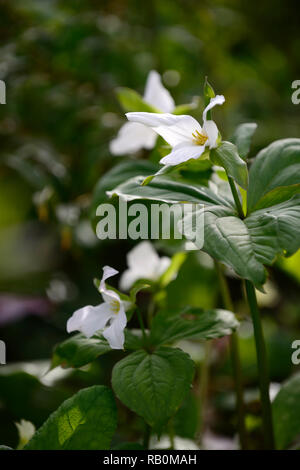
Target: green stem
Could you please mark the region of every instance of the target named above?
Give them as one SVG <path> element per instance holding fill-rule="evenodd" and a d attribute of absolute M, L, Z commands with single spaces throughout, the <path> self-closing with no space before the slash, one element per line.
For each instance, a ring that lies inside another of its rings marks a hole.
<path fill-rule="evenodd" d="M 238 419 L 238 430 L 241 448 L 245 451 L 248 447 L 247 442 L 247 436 L 245 422 L 245 410 L 243 396 L 243 387 L 240 356 L 238 335 L 235 331 L 230 337 L 230 351 L 232 363 L 236 395 L 236 403 Z M 227 281 L 224 275 L 221 264 L 215 260 L 215 266 L 219 280 L 219 284 L 224 306 L 228 310 L 234 312 L 233 305 Z"/>
<path fill-rule="evenodd" d="M 206 407 L 206 404 L 208 396 L 209 372 L 209 365 L 211 353 L 211 341 L 205 341 L 204 346 L 204 355 L 200 370 L 200 388 L 199 392 L 200 398 L 200 421 L 199 438 L 201 442 L 202 440 L 205 427 L 205 416 L 204 411 Z"/>
<path fill-rule="evenodd" d="M 143 441 L 143 446 L 145 450 L 148 450 L 149 448 L 150 439 L 151 435 L 151 430 L 150 426 L 146 423 L 145 425 L 145 429 Z"/>
<path fill-rule="evenodd" d="M 270 450 L 275 448 L 271 403 L 269 393 L 269 375 L 267 357 L 266 349 L 262 326 L 260 314 L 257 303 L 256 295 L 254 286 L 249 280 L 245 281 L 247 297 L 251 313 L 253 323 L 257 358 L 260 391 L 262 406 L 263 429 L 264 433 L 265 447 Z"/>
<path fill-rule="evenodd" d="M 236 206 L 239 216 L 242 220 L 245 217 L 241 202 L 239 197 L 235 183 L 232 177 L 227 174 L 228 181 L 230 186 L 231 190 Z"/>
<path fill-rule="evenodd" d="M 147 316 L 148 329 L 149 328 L 150 330 L 151 326 L 153 317 L 155 310 L 155 303 L 153 298 L 155 294 L 153 292 L 153 295 L 149 302 Z"/>
<path fill-rule="evenodd" d="M 137 307 L 137 315 L 139 322 L 143 337 L 143 338 L 145 345 L 147 341 L 147 337 L 142 316 L 139 309 Z"/>

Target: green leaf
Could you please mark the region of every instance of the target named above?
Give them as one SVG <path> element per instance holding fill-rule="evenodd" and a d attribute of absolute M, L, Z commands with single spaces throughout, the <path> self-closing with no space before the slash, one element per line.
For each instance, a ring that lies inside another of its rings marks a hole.
<path fill-rule="evenodd" d="M 142 183 L 142 185 L 147 185 L 155 178 L 159 176 L 172 176 L 172 179 L 183 182 L 187 184 L 192 185 L 196 184 L 197 186 L 201 185 L 208 186 L 208 181 L 211 175 L 211 170 L 212 164 L 209 158 L 209 151 L 205 151 L 201 158 L 196 160 L 192 159 L 181 163 L 175 166 L 171 165 L 164 165 L 155 173 L 146 177 Z"/>
<path fill-rule="evenodd" d="M 222 208 L 214 208 L 205 211 L 204 240 L 203 250 L 209 254 L 214 258 L 233 268 L 236 273 L 242 278 L 251 280 L 259 289 L 266 280 L 266 272 L 261 262 L 256 259 L 252 244 L 251 236 L 245 222 L 238 218 L 227 213 Z"/>
<path fill-rule="evenodd" d="M 106 192 L 110 197 L 114 196 L 118 196 L 128 200 L 139 199 L 152 200 L 170 203 L 185 202 L 200 203 L 206 205 L 224 205 L 232 208 L 232 212 L 235 213 L 233 206 L 231 201 L 215 194 L 212 190 L 205 186 L 190 185 L 188 184 L 159 177 L 152 181 L 146 186 L 141 186 L 144 178 L 140 176 L 131 179 L 120 185 L 111 191 Z"/>
<path fill-rule="evenodd" d="M 213 98 L 215 97 L 215 93 L 213 89 L 213 88 L 208 81 L 207 77 L 205 77 L 204 88 L 204 92 L 205 106 L 207 106 L 210 102 L 211 98 Z"/>
<path fill-rule="evenodd" d="M 300 374 L 298 373 L 283 384 L 282 387 L 275 398 L 272 404 L 274 425 L 275 438 L 278 450 L 284 449 L 291 445 L 294 439 L 300 435 L 300 409 L 299 405 L 300 397 Z"/>
<path fill-rule="evenodd" d="M 248 208 L 249 212 L 259 208 L 268 207 L 283 202 L 293 196 L 295 193 L 300 192 L 300 139 L 284 139 L 276 141 L 259 152 L 251 167 L 249 175 Z"/>
<path fill-rule="evenodd" d="M 175 434 L 176 436 L 180 436 L 189 439 L 194 439 L 198 428 L 198 419 L 199 415 L 198 404 L 194 394 L 191 391 L 186 397 L 183 402 L 173 419 L 173 423 Z"/>
<path fill-rule="evenodd" d="M 106 192 L 111 190 L 125 181 L 133 177 L 142 175 L 146 176 L 155 173 L 160 167 L 148 161 L 140 160 L 126 160 L 115 166 L 102 177 L 99 180 L 94 190 L 93 195 L 93 199 L 91 207 L 91 214 L 95 217 L 96 210 L 99 204 L 107 200 L 107 196 Z"/>
<path fill-rule="evenodd" d="M 72 336 L 55 347 L 52 359 L 51 367 L 52 369 L 58 366 L 79 368 L 93 361 L 98 357 L 112 350 L 110 347 L 108 342 L 100 335 L 95 334 L 92 338 L 88 338 L 80 333 Z M 125 330 L 125 349 L 138 349 L 141 345 L 141 340 L 128 330 Z"/>
<path fill-rule="evenodd" d="M 236 319 L 234 314 L 228 311 L 219 309 L 211 310 L 204 310 L 197 308 L 188 308 L 182 311 L 162 312 L 158 313 L 153 319 L 152 324 L 150 338 L 151 343 L 159 345 L 173 342 L 188 338 L 207 339 L 217 338 L 231 334 L 238 327 L 239 323 Z"/>
<path fill-rule="evenodd" d="M 296 252 L 300 246 L 300 195 L 297 195 L 289 200 L 271 207 L 253 212 L 250 216 L 245 219 L 245 223 L 249 230 L 257 259 L 266 264 L 270 264 L 274 262 L 276 256 L 283 254 L 286 256 L 290 256 Z"/>
<path fill-rule="evenodd" d="M 237 147 L 233 144 L 229 142 L 223 141 L 217 148 L 211 149 L 210 154 L 210 158 L 212 162 L 216 165 L 222 166 L 226 170 L 227 174 L 233 178 L 245 191 L 248 187 L 248 171 L 246 162 L 239 156 Z"/>
<path fill-rule="evenodd" d="M 83 389 L 64 402 L 48 419 L 36 433 L 24 448 L 24 450 L 100 450 L 109 449 L 111 441 L 116 429 L 117 423 L 117 414 L 116 407 L 113 395 L 110 389 L 104 386 L 94 386 L 89 388 Z"/>
<path fill-rule="evenodd" d="M 0 445 L 0 450 L 15 450 L 13 448 L 3 445 Z"/>
<path fill-rule="evenodd" d="M 138 293 L 142 290 L 151 288 L 151 284 L 145 280 L 141 279 L 134 283 L 133 287 L 130 290 L 130 298 L 131 302 L 135 304 L 136 302 L 136 297 Z"/>
<path fill-rule="evenodd" d="M 101 355 L 111 351 L 111 349 L 107 341 L 103 337 L 95 335 L 91 338 L 86 338 L 83 334 L 79 333 L 72 336 L 55 347 L 52 359 L 51 368 L 61 366 L 65 368 L 70 367 L 74 367 L 76 368 L 81 367 L 93 361 Z"/>
<path fill-rule="evenodd" d="M 191 386 L 194 373 L 194 364 L 187 354 L 177 349 L 162 347 L 151 353 L 141 350 L 131 354 L 116 364 L 113 370 L 112 377 L 112 383 L 114 391 L 120 400 L 129 408 L 144 418 L 149 425 L 159 430 L 176 411 L 180 405 Z"/>
<path fill-rule="evenodd" d="M 238 150 L 240 157 L 244 159 L 248 156 L 250 149 L 252 138 L 257 128 L 257 123 L 244 123 L 237 127 L 231 140 L 233 144 L 235 144 Z"/>
<path fill-rule="evenodd" d="M 142 96 L 134 90 L 124 87 L 119 87 L 116 92 L 118 99 L 125 112 L 145 112 L 158 113 L 161 111 L 153 106 L 145 102 Z"/>

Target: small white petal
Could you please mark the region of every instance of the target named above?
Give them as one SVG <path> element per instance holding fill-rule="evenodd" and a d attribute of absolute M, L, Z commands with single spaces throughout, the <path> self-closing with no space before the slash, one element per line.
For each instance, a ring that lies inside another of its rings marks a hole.
<path fill-rule="evenodd" d="M 120 289 L 124 291 L 129 291 L 129 290 L 134 283 L 138 280 L 143 278 L 143 276 L 140 276 L 139 273 L 134 270 L 130 269 L 128 269 L 124 271 L 120 279 Z"/>
<path fill-rule="evenodd" d="M 103 303 L 97 306 L 91 306 L 89 305 L 75 311 L 67 323 L 67 332 L 79 331 L 83 333 L 86 337 L 90 337 L 94 335 L 97 331 L 104 328 L 109 320 L 113 314 L 109 307 L 109 304 Z"/>
<path fill-rule="evenodd" d="M 112 322 L 110 326 L 103 332 L 103 336 L 107 339 L 112 349 L 124 349 L 124 340 L 125 342 L 124 331 L 126 326 L 127 320 L 126 314 L 122 308 L 116 316 L 112 318 Z"/>
<path fill-rule="evenodd" d="M 160 75 L 154 70 L 149 73 L 146 84 L 144 96 L 144 100 L 149 104 L 153 106 L 166 113 L 169 113 L 173 111 L 175 107 L 175 103 L 170 93 L 162 84 Z"/>
<path fill-rule="evenodd" d="M 151 149 L 154 147 L 157 137 L 156 133 L 150 128 L 141 124 L 133 122 L 126 122 L 120 129 L 116 138 L 111 141 L 109 146 L 110 152 L 114 155 L 122 155 L 139 151 L 143 148 L 147 149 Z"/>
<path fill-rule="evenodd" d="M 216 147 L 216 144 L 218 136 L 218 129 L 214 121 L 210 120 L 208 121 L 204 121 L 203 128 L 203 129 L 208 137 L 208 138 L 207 145 L 208 143 L 210 149 Z"/>
<path fill-rule="evenodd" d="M 127 113 L 126 115 L 129 121 L 138 122 L 150 127 L 161 136 L 173 147 L 179 144 L 184 143 L 188 144 L 193 142 L 193 137 L 192 135 L 195 131 L 202 132 L 201 126 L 192 116 L 186 115 L 178 116 L 166 113 L 166 114 L 138 112 L 134 112 L 132 113 Z"/>
<path fill-rule="evenodd" d="M 139 266 L 142 270 L 144 266 L 155 264 L 159 261 L 159 257 L 152 245 L 149 241 L 142 241 L 131 250 L 127 255 L 127 263 L 130 268 L 139 268 Z"/>
<path fill-rule="evenodd" d="M 207 112 L 215 106 L 218 105 L 222 105 L 225 101 L 225 97 L 222 95 L 217 95 L 213 98 L 211 98 L 210 102 L 206 107 L 204 110 L 203 115 L 203 121 L 206 121 L 207 117 Z"/>
<path fill-rule="evenodd" d="M 165 256 L 160 258 L 160 263 L 158 268 L 158 272 L 157 273 L 159 278 L 167 269 L 168 269 L 171 263 L 171 259 L 169 257 L 165 257 Z"/>
<path fill-rule="evenodd" d="M 174 166 L 189 160 L 192 159 L 196 159 L 200 157 L 205 150 L 205 146 L 193 145 L 179 145 L 173 148 L 172 152 L 160 160 L 160 164 L 161 163 L 165 165 L 170 165 Z"/>
<path fill-rule="evenodd" d="M 127 255 L 127 262 L 129 269 L 126 270 L 121 277 L 120 282 L 120 289 L 129 290 L 132 285 L 137 281 L 141 279 L 146 279 L 156 281 L 168 267 L 171 261 L 169 257 L 164 257 L 160 258 L 156 252 L 152 244 L 148 241 L 143 241 L 134 247 Z"/>
<path fill-rule="evenodd" d="M 103 267 L 103 275 L 100 284 L 99 291 L 101 294 L 105 302 L 110 303 L 113 301 L 117 301 L 120 302 L 120 298 L 118 294 L 114 291 L 106 287 L 105 281 L 109 278 L 119 273 L 118 272 L 118 271 L 111 267 L 108 266 L 104 266 L 106 267 Z"/>

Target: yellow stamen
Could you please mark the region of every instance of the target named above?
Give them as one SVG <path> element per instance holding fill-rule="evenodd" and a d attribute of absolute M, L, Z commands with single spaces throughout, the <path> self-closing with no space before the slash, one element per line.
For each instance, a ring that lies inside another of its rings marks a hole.
<path fill-rule="evenodd" d="M 118 314 L 120 308 L 120 304 L 118 300 L 114 300 L 110 302 L 110 305 L 114 314 Z"/>
<path fill-rule="evenodd" d="M 208 139 L 207 135 L 203 134 L 202 134 L 197 130 L 193 133 L 192 134 L 194 142 L 198 145 L 204 145 L 205 143 Z"/>

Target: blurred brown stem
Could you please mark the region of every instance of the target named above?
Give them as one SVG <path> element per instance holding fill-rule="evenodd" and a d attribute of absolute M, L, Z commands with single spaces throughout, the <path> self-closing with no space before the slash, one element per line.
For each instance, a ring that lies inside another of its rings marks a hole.
<path fill-rule="evenodd" d="M 241 370 L 241 365 L 239 349 L 239 343 L 238 334 L 235 332 L 230 335 L 230 352 L 231 356 L 236 395 L 236 403 L 238 422 L 238 430 L 241 448 L 245 451 L 247 448 L 247 435 L 245 423 L 245 410 L 243 396 L 243 386 Z M 227 281 L 222 269 L 222 265 L 217 261 L 215 261 L 215 266 L 219 280 L 219 284 L 224 306 L 228 311 L 234 312 L 233 305 Z"/>

